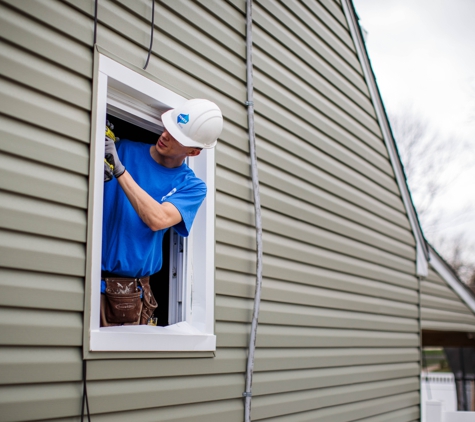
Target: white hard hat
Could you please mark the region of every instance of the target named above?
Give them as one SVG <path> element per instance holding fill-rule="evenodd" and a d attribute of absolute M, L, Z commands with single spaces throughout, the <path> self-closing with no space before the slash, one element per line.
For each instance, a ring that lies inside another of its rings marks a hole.
<path fill-rule="evenodd" d="M 223 127 L 223 119 L 221 111 L 215 103 L 205 99 L 191 99 L 182 105 L 174 109 L 169 110 L 161 115 L 161 119 L 166 130 L 181 144 L 188 147 L 209 148 L 213 148 L 216 144 Z"/>

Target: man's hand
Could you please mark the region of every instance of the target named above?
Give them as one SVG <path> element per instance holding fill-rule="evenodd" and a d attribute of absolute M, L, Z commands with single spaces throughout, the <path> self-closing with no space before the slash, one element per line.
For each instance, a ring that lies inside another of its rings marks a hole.
<path fill-rule="evenodd" d="M 105 139 L 105 158 L 113 167 L 112 171 L 115 177 L 118 178 L 125 172 L 125 168 L 119 159 L 115 145 L 114 141 L 110 138 L 106 136 Z"/>

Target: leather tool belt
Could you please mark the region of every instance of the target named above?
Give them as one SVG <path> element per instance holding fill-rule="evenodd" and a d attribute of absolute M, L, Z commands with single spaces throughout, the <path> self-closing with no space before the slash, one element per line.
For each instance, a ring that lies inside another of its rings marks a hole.
<path fill-rule="evenodd" d="M 138 278 L 116 277 L 104 277 L 105 287 L 105 293 L 101 295 L 101 326 L 136 325 L 146 325 L 149 321 L 158 305 L 151 290 L 149 277 Z"/>

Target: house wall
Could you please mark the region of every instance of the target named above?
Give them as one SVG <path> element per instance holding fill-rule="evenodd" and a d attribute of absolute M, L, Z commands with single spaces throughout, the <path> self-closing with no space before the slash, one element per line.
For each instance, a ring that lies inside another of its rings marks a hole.
<path fill-rule="evenodd" d="M 421 282 L 421 323 L 422 329 L 436 331 L 459 332 L 475 332 L 475 315 L 472 310 L 468 307 L 434 268 L 430 267 L 428 278 Z"/>
<path fill-rule="evenodd" d="M 256 128 L 264 233 L 264 274 L 251 411 L 254 420 L 305 421 L 419 421 L 419 329 L 418 282 L 415 276 L 415 242 L 339 0 L 264 1 L 254 1 L 254 61 Z M 90 0 L 1 0 L 0 5 L 0 183 L 1 349 L 0 421 L 41 420 L 77 421 L 80 416 L 87 203 L 94 3 Z M 214 358 L 169 354 L 160 358 L 122 354 L 120 359 L 97 359 L 88 362 L 88 392 L 93 421 L 242 421 L 245 359 L 253 303 L 255 263 L 253 217 L 245 101 L 245 4 L 243 0 L 156 1 L 154 52 L 147 70 L 165 86 L 189 97 L 207 97 L 220 105 L 226 120 L 217 150 L 216 189 L 216 330 L 218 347 Z M 145 62 L 150 32 L 151 2 L 147 0 L 99 0 L 97 42 L 106 51 L 141 68 Z"/>

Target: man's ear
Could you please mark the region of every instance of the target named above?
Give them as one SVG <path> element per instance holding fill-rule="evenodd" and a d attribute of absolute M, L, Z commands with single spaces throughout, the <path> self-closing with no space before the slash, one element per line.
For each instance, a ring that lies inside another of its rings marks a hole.
<path fill-rule="evenodd" d="M 187 155 L 190 156 L 197 156 L 201 153 L 201 149 L 199 148 L 194 148 L 190 149 Z"/>

